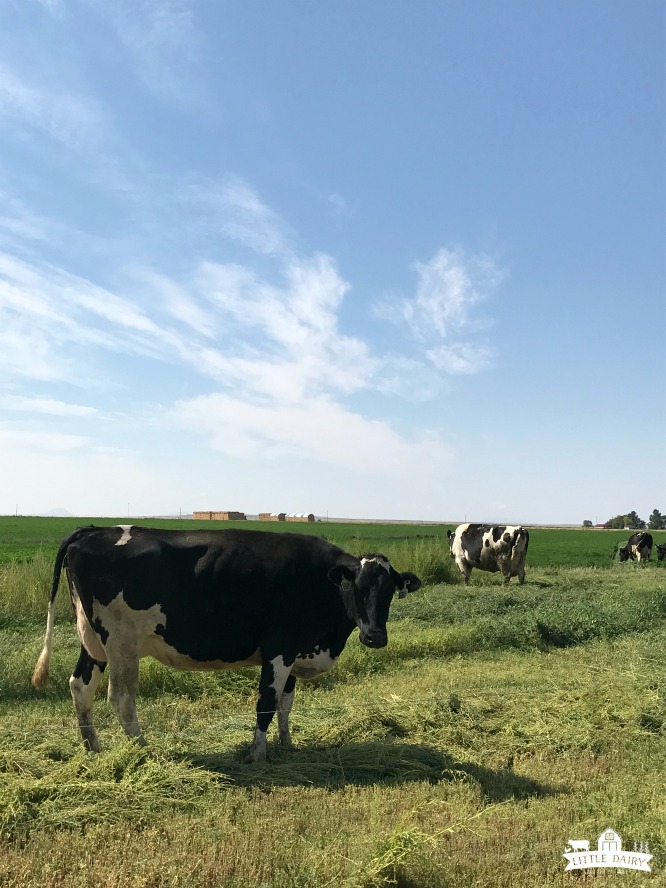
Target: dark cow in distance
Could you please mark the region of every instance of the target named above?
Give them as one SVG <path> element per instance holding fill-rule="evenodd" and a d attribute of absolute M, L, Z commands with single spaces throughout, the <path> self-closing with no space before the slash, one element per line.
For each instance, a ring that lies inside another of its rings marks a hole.
<path fill-rule="evenodd" d="M 647 532 L 641 531 L 631 535 L 625 546 L 619 549 L 619 558 L 621 562 L 632 560 L 640 562 L 649 560 L 651 556 L 653 545 L 653 538 L 651 534 Z"/>
<path fill-rule="evenodd" d="M 485 524 L 464 523 L 458 526 L 455 531 L 448 530 L 450 551 L 467 584 L 473 568 L 494 572 L 500 571 L 507 585 L 513 576 L 517 576 L 522 586 L 525 578 L 525 561 L 529 540 L 529 532 L 521 526 L 496 526 Z"/>
<path fill-rule="evenodd" d="M 660 561 L 664 560 L 666 557 L 666 543 L 662 544 L 657 544 L 656 549 L 657 547 L 657 560 Z"/>
<path fill-rule="evenodd" d="M 317 536 L 244 530 L 161 530 L 125 525 L 103 528 L 92 526 L 79 528 L 61 543 L 55 562 L 44 647 L 34 670 L 33 685 L 43 687 L 47 682 L 53 639 L 55 598 L 64 565 L 75 612 L 82 651 L 69 683 L 84 744 L 90 750 L 100 750 L 92 713 L 95 690 L 108 662 L 109 670 L 108 697 L 127 735 L 146 744 L 137 720 L 136 703 L 140 657 L 151 656 L 168 666 L 189 670 L 216 670 L 254 664 L 261 666 L 256 727 L 248 761 L 261 762 L 266 758 L 266 732 L 277 710 L 279 742 L 291 746 L 288 721 L 297 678 L 309 679 L 333 667 L 354 628 L 359 627 L 361 643 L 373 649 L 387 645 L 386 621 L 395 591 L 401 597 L 419 588 L 421 582 L 412 572 L 398 573 L 383 555 L 374 553 L 358 558 Z"/>

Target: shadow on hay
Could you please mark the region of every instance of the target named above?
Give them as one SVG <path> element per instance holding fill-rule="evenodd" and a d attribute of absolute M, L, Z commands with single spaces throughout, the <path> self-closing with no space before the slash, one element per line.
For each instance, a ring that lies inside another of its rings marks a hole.
<path fill-rule="evenodd" d="M 564 790 L 514 773 L 508 769 L 492 769 L 469 762 L 459 762 L 429 746 L 383 741 L 351 742 L 339 747 L 311 747 L 307 749 L 283 750 L 278 747 L 269 748 L 269 761 L 260 767 L 242 762 L 248 746 L 242 745 L 229 752 L 179 756 L 195 767 L 218 774 L 224 782 L 239 786 L 266 788 L 281 786 L 311 786 L 335 790 L 350 786 L 397 785 L 426 781 L 433 784 L 443 781 L 462 781 L 478 784 L 485 798 L 491 802 L 554 795 Z"/>

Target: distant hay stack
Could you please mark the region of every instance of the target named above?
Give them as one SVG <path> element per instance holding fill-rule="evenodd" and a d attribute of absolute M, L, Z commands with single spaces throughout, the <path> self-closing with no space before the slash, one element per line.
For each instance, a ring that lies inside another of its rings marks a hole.
<path fill-rule="evenodd" d="M 307 522 L 314 523 L 316 519 L 313 513 L 286 513 L 282 512 L 278 513 L 271 513 L 263 512 L 258 515 L 259 521 L 302 522 Z"/>
<path fill-rule="evenodd" d="M 245 513 L 238 511 L 195 511 L 193 514 L 193 520 L 225 520 L 233 521 L 246 520 L 246 516 Z"/>

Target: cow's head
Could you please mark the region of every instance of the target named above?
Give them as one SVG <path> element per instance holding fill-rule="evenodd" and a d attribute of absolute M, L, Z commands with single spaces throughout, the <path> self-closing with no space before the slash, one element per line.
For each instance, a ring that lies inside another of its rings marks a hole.
<path fill-rule="evenodd" d="M 630 551 L 628 544 L 618 549 L 619 560 L 622 562 L 629 560 L 630 556 Z"/>
<path fill-rule="evenodd" d="M 421 586 L 421 582 L 417 576 L 409 572 L 398 573 L 383 554 L 373 553 L 362 557 L 356 567 L 338 565 L 330 570 L 328 575 L 332 582 L 340 589 L 347 612 L 359 627 L 361 642 L 370 648 L 380 648 L 386 646 L 388 640 L 386 627 L 391 601 L 397 589 L 400 598 L 411 592 L 415 591 Z"/>
<path fill-rule="evenodd" d="M 450 553 L 452 554 L 452 549 L 455 537 L 455 533 L 451 530 L 447 530 L 447 537 L 448 535 Z"/>

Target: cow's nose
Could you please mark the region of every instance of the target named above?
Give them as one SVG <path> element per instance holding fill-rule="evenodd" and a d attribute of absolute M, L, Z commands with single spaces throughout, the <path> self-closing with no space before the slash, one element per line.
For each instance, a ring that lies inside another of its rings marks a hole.
<path fill-rule="evenodd" d="M 381 648 L 386 646 L 388 642 L 387 633 L 385 630 L 374 628 L 360 634 L 362 643 L 371 648 Z"/>

